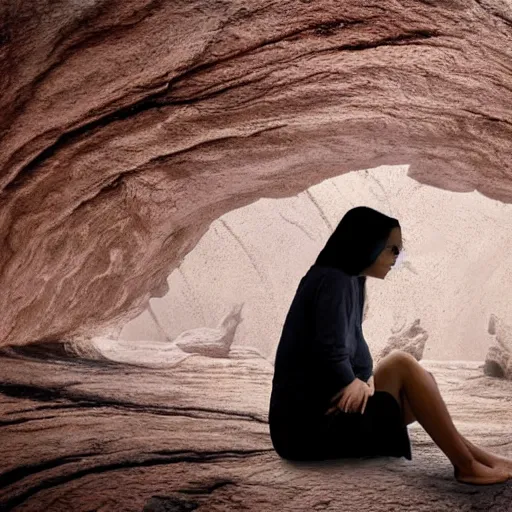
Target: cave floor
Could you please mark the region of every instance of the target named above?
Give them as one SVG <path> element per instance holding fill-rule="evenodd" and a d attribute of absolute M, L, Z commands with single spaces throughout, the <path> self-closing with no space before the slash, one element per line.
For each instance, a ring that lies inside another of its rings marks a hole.
<path fill-rule="evenodd" d="M 455 482 L 451 464 L 417 423 L 409 426 L 414 460 L 389 458 L 296 463 L 284 461 L 273 451 L 268 431 L 267 412 L 273 368 L 269 362 L 250 349 L 234 347 L 229 358 L 190 357 L 172 369 L 152 369 L 91 361 L 1 358 L 0 401 L 1 420 L 0 509 L 31 511 L 225 511 L 230 510 L 271 511 L 445 511 L 512 511 L 512 481 L 490 486 L 471 486 Z M 512 457 L 512 382 L 484 376 L 479 362 L 448 361 L 422 361 L 422 365 L 434 374 L 457 428 L 472 442 L 503 456 Z"/>

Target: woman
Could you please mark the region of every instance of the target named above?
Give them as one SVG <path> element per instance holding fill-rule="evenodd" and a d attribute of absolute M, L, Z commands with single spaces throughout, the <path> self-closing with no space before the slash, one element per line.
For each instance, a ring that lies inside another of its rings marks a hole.
<path fill-rule="evenodd" d="M 412 458 L 407 425 L 417 420 L 454 465 L 454 477 L 462 483 L 487 484 L 503 482 L 512 477 L 512 460 L 493 455 L 473 445 L 456 430 L 434 379 L 411 355 L 400 351 L 393 352 L 381 360 L 373 374 L 373 362 L 361 328 L 366 277 L 385 278 L 402 251 L 401 229 L 398 221 L 368 207 L 357 207 L 347 212 L 306 274 L 300 281 L 285 321 L 276 354 L 269 411 L 269 428 L 274 449 L 283 458 L 293 460 L 322 460 L 331 458 L 388 456 Z"/>

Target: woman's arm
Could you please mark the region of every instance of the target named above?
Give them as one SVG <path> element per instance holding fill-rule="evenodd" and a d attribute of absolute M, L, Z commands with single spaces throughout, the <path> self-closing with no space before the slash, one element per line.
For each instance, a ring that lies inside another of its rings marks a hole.
<path fill-rule="evenodd" d="M 325 378 L 334 383 L 338 389 L 346 387 L 356 378 L 350 362 L 350 348 L 347 344 L 349 328 L 352 310 L 354 306 L 352 292 L 347 282 L 342 279 L 337 279 L 333 276 L 326 275 L 321 282 L 316 294 L 313 314 L 314 318 L 312 349 L 313 356 L 316 361 L 325 372 Z"/>
<path fill-rule="evenodd" d="M 359 326 L 357 330 L 357 347 L 354 362 L 354 372 L 357 377 L 366 382 L 369 380 L 373 373 L 373 360 L 367 343 L 363 335 L 362 326 Z"/>

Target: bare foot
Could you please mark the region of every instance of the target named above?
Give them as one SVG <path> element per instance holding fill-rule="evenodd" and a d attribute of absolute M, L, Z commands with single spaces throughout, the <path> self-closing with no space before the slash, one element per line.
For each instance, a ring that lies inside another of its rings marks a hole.
<path fill-rule="evenodd" d="M 455 477 L 459 482 L 476 485 L 486 485 L 500 483 L 507 481 L 508 479 L 512 477 L 508 470 L 496 467 L 497 468 L 491 468 L 475 460 L 471 468 L 463 471 L 456 468 L 454 472 Z"/>
<path fill-rule="evenodd" d="M 495 468 L 503 470 L 509 473 L 509 475 L 512 479 L 512 459 L 508 459 L 504 457 L 498 456 L 493 456 L 493 462 L 492 467 Z"/>

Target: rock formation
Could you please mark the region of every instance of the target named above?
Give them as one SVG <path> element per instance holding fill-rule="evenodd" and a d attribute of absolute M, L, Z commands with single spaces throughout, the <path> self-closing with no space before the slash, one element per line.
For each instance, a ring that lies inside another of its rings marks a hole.
<path fill-rule="evenodd" d="M 181 334 L 173 341 L 165 342 L 150 340 L 138 340 L 130 341 L 105 337 L 97 337 L 86 340 L 59 343 L 53 342 L 37 343 L 21 346 L 11 346 L 0 349 L 0 354 L 11 357 L 33 360 L 58 361 L 70 364 L 83 364 L 118 363 L 141 367 L 154 368 L 173 368 L 189 357 L 195 355 L 200 355 L 208 357 L 239 357 L 240 353 L 245 354 L 249 353 L 261 355 L 256 349 L 231 347 L 234 336 L 241 319 L 241 312 L 244 302 L 235 305 L 223 318 L 216 329 L 202 327 L 186 331 Z"/>
<path fill-rule="evenodd" d="M 222 359 L 184 351 L 177 345 L 144 347 L 173 368 L 142 369 L 122 363 L 143 348 L 112 345 L 123 323 L 146 309 L 149 299 L 167 293 L 167 277 L 195 246 L 215 218 L 262 198 L 291 196 L 330 177 L 385 164 L 410 164 L 409 175 L 422 183 L 455 191 L 474 191 L 505 202 L 512 202 L 510 143 L 512 139 L 512 6 L 503 0 L 414 1 L 366 3 L 359 1 L 212 2 L 201 0 L 164 2 L 144 0 L 37 1 L 20 0 L 0 3 L 0 311 L 0 346 L 10 346 L 1 357 L 0 402 L 1 417 L 0 504 L 3 510 L 50 511 L 189 509 L 315 510 L 325 508 L 359 510 L 362 496 L 379 512 L 404 504 L 415 510 L 447 509 L 505 511 L 512 499 L 510 485 L 467 490 L 453 480 L 451 466 L 423 432 L 412 429 L 415 461 L 371 461 L 297 466 L 280 461 L 270 445 L 266 418 L 273 367 L 253 350 L 232 347 Z M 455 418 L 473 442 L 497 446 L 505 456 L 510 454 L 510 382 L 481 375 L 470 363 L 432 366 Z M 227 333 L 219 353 L 226 354 Z"/>
<path fill-rule="evenodd" d="M 404 328 L 389 338 L 387 344 L 378 355 L 377 361 L 386 356 L 394 350 L 400 350 L 408 353 L 414 356 L 417 361 L 421 361 L 428 338 L 428 333 L 420 325 L 420 319 L 416 319 L 408 328 Z"/>
<path fill-rule="evenodd" d="M 211 357 L 227 357 L 234 339 L 236 330 L 241 320 L 241 312 L 244 302 L 234 306 L 223 318 L 216 329 L 204 327 L 192 329 L 182 333 L 172 342 L 184 352 L 195 353 Z"/>
<path fill-rule="evenodd" d="M 420 182 L 455 191 L 476 191 L 504 202 L 512 201 L 510 146 L 512 138 L 512 7 L 505 0 L 477 0 L 377 2 L 324 0 L 315 2 L 209 2 L 202 0 L 154 3 L 148 0 L 61 2 L 19 0 L 0 4 L 0 282 L 0 344 L 23 344 L 115 335 L 122 324 L 146 309 L 149 299 L 165 294 L 166 278 L 205 233 L 214 218 L 264 197 L 288 197 L 330 177 L 385 164 L 410 164 L 409 175 Z"/>
<path fill-rule="evenodd" d="M 512 327 L 507 325 L 493 314 L 491 314 L 488 326 L 488 333 L 494 336 L 496 344 L 490 347 L 484 363 L 484 373 L 489 376 L 503 378 L 512 380 Z"/>

